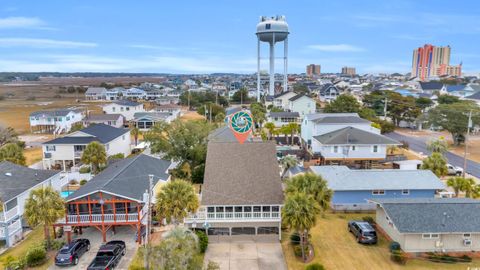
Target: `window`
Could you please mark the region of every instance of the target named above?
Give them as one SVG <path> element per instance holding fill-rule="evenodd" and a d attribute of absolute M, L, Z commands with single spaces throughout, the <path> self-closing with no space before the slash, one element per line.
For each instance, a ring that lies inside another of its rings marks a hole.
<path fill-rule="evenodd" d="M 244 208 L 244 212 L 251 212 L 252 210 L 251 206 L 245 206 Z"/>
<path fill-rule="evenodd" d="M 266 24 L 265 27 L 266 31 L 267 30 L 271 29 L 271 24 Z"/>
<path fill-rule="evenodd" d="M 465 233 L 464 235 L 463 233 L 463 238 L 466 239 L 470 239 L 471 238 L 471 234 L 469 233 Z"/>
<path fill-rule="evenodd" d="M 66 120 L 69 121 L 70 119 L 69 115 L 68 117 L 67 115 Z"/>
<path fill-rule="evenodd" d="M 422 234 L 422 239 L 437 239 L 439 238 L 439 234 Z"/>
<path fill-rule="evenodd" d="M 123 135 L 122 138 L 122 140 L 125 140 L 125 135 Z"/>
<path fill-rule="evenodd" d="M 356 146 L 351 146 L 351 150 L 354 151 L 356 150 Z"/>
<path fill-rule="evenodd" d="M 242 208 L 242 206 L 235 206 L 235 212 L 240 213 L 243 211 Z"/>
<path fill-rule="evenodd" d="M 338 153 L 338 146 L 333 146 L 333 151 L 334 153 Z"/>
<path fill-rule="evenodd" d="M 272 212 L 279 212 L 279 206 L 272 206 Z"/>
<path fill-rule="evenodd" d="M 270 212 L 270 206 L 263 206 L 262 209 L 263 212 Z"/>
<path fill-rule="evenodd" d="M 224 212 L 224 207 L 216 207 L 216 212 Z"/>
<path fill-rule="evenodd" d="M 120 107 L 120 111 L 124 112 L 122 111 L 124 111 L 124 107 Z"/>
<path fill-rule="evenodd" d="M 215 211 L 214 207 L 208 207 L 207 210 L 207 212 L 211 213 L 215 212 Z"/>
<path fill-rule="evenodd" d="M 113 108 L 112 106 L 112 110 L 114 113 L 116 108 L 114 106 Z"/>
<path fill-rule="evenodd" d="M 106 144 L 105 147 L 108 152 L 109 149 L 109 144 Z"/>
<path fill-rule="evenodd" d="M 56 149 L 57 148 L 53 145 L 47 145 L 46 147 L 46 151 L 55 151 Z"/>
<path fill-rule="evenodd" d="M 402 195 L 409 195 L 409 190 L 408 189 L 404 189 L 403 191 L 402 189 Z"/>
<path fill-rule="evenodd" d="M 129 111 L 131 109 L 128 107 L 126 107 L 126 111 Z"/>
<path fill-rule="evenodd" d="M 373 152 L 376 153 L 378 152 L 378 145 L 374 145 L 373 148 Z"/>
<path fill-rule="evenodd" d="M 372 195 L 385 195 L 385 190 L 373 190 L 372 193 Z"/>
<path fill-rule="evenodd" d="M 261 207 L 259 206 L 254 206 L 253 209 L 254 212 L 260 212 L 261 211 Z"/>

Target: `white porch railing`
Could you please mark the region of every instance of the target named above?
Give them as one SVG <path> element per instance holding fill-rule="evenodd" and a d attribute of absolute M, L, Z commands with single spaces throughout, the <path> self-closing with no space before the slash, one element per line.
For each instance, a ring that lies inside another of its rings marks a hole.
<path fill-rule="evenodd" d="M 235 212 L 212 213 L 202 212 L 198 212 L 190 215 L 191 216 L 187 217 L 186 222 L 192 221 L 205 220 L 263 220 L 277 220 L 281 218 L 280 212 L 239 212 L 233 213 Z"/>
<path fill-rule="evenodd" d="M 21 224 L 21 220 L 19 218 L 18 220 L 8 226 L 8 231 L 10 235 L 11 235 L 17 231 L 17 230 L 22 228 Z M 5 238 L 7 237 L 6 232 L 6 227 L 2 227 L 4 226 L 0 227 L 0 238 Z"/>
<path fill-rule="evenodd" d="M 5 238 L 6 237 L 5 232 L 5 227 L 0 227 L 0 238 Z"/>
<path fill-rule="evenodd" d="M 4 222 L 9 220 L 15 217 L 18 213 L 18 206 L 15 206 L 15 207 L 5 212 L 0 212 L 0 222 Z"/>
<path fill-rule="evenodd" d="M 63 218 L 57 222 L 59 223 L 66 224 L 92 223 L 102 223 L 102 214 L 93 214 L 91 215 L 68 215 L 67 218 Z M 128 214 L 103 214 L 103 223 L 128 222 L 138 222 L 138 213 L 132 213 Z"/>

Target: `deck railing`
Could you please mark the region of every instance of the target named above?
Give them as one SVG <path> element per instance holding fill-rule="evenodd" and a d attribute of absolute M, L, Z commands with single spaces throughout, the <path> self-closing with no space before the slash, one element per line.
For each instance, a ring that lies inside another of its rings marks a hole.
<path fill-rule="evenodd" d="M 15 207 L 5 212 L 0 212 L 0 222 L 4 222 L 9 220 L 15 217 L 18 213 L 18 206 L 15 206 Z"/>
<path fill-rule="evenodd" d="M 76 224 L 101 223 L 130 222 L 138 222 L 138 213 L 132 213 L 126 214 L 120 213 L 122 214 L 108 214 L 100 215 L 102 214 L 82 215 L 67 215 L 67 217 L 62 219 L 58 221 L 58 223 L 67 224 Z"/>
<path fill-rule="evenodd" d="M 202 220 L 207 220 L 205 219 L 212 220 L 275 220 L 280 219 L 280 212 L 230 212 L 216 213 L 199 212 L 190 215 L 187 219 L 187 221 Z"/>

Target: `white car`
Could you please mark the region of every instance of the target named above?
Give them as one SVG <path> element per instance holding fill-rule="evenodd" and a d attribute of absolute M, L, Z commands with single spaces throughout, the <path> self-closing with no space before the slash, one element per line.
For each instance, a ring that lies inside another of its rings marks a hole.
<path fill-rule="evenodd" d="M 447 164 L 448 175 L 455 175 L 459 176 L 463 174 L 463 169 L 459 167 L 451 165 L 452 164 Z"/>

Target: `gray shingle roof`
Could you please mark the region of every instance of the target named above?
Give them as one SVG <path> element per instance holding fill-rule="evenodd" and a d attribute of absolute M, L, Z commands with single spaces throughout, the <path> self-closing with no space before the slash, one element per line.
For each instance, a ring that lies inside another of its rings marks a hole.
<path fill-rule="evenodd" d="M 440 90 L 443 86 L 443 84 L 439 82 L 420 82 L 420 87 L 421 85 L 422 90 Z"/>
<path fill-rule="evenodd" d="M 30 115 L 31 116 L 39 116 L 43 115 L 52 117 L 59 116 L 64 116 L 68 115 L 68 114 L 73 111 L 76 112 L 80 111 L 77 109 L 61 109 L 57 110 L 49 110 L 32 112 Z"/>
<path fill-rule="evenodd" d="M 169 176 L 167 171 L 171 165 L 171 161 L 162 160 L 148 155 L 140 154 L 140 155 L 115 162 L 68 197 L 66 201 L 71 201 L 99 191 L 115 194 L 122 197 L 132 199 L 139 201 L 143 201 L 143 195 L 148 188 L 149 184 L 149 174 L 154 174 L 154 186 L 160 179 L 166 181 Z"/>
<path fill-rule="evenodd" d="M 316 123 L 329 124 L 346 124 L 353 123 L 351 124 L 362 123 L 371 123 L 371 122 L 365 119 L 359 117 L 357 113 L 317 113 L 315 114 L 311 114 L 307 115 L 307 119 Z"/>
<path fill-rule="evenodd" d="M 471 99 L 480 100 L 480 91 L 478 92 L 477 92 L 471 95 L 466 97 L 466 99 Z"/>
<path fill-rule="evenodd" d="M 2 161 L 4 162 L 0 162 L 0 201 L 4 202 L 4 203 L 14 198 L 27 190 L 59 173 L 58 171 L 46 170 L 37 170 L 15 164 L 7 161 Z"/>
<path fill-rule="evenodd" d="M 171 113 L 165 112 L 138 112 L 134 114 L 134 121 L 137 121 L 141 119 L 148 119 L 153 121 L 157 121 L 166 120 L 170 115 L 171 117 Z"/>
<path fill-rule="evenodd" d="M 238 141 L 232 131 L 228 126 L 223 126 L 214 130 L 208 135 L 207 140 L 210 142 L 233 142 L 238 143 Z M 251 141 L 251 136 L 250 134 L 245 142 L 245 143 Z"/>
<path fill-rule="evenodd" d="M 417 190 L 440 190 L 446 187 L 430 170 L 402 170 L 394 169 L 376 170 L 372 169 L 366 170 L 351 170 L 345 166 L 311 166 L 310 170 L 316 174 L 320 175 L 327 180 L 329 188 L 336 191 L 372 190 L 376 189 L 391 190 L 400 190 L 404 189 Z"/>
<path fill-rule="evenodd" d="M 392 221 L 399 232 L 404 233 L 480 233 L 480 200 L 451 198 L 431 199 L 385 199 L 371 200 L 381 204 L 388 216 Z"/>
<path fill-rule="evenodd" d="M 102 143 L 107 143 L 120 136 L 129 132 L 129 129 L 119 128 L 114 127 L 101 123 L 97 124 L 91 125 L 79 131 L 82 132 L 93 136 L 94 137 L 76 136 L 75 137 L 74 133 L 61 138 L 57 138 L 53 140 L 43 143 L 45 144 L 72 144 L 76 143 L 83 144 L 87 144 L 93 141 L 98 141 Z"/>
<path fill-rule="evenodd" d="M 268 115 L 273 118 L 278 117 L 292 118 L 299 117 L 299 113 L 297 112 L 269 112 L 269 114 Z"/>
<path fill-rule="evenodd" d="M 271 204 L 282 204 L 283 200 L 283 193 L 278 164 L 276 157 L 276 150 L 274 142 L 256 142 L 241 144 L 237 142 L 231 143 L 222 143 L 210 142 L 208 146 L 204 182 L 202 190 L 202 205 L 240 205 Z"/>
<path fill-rule="evenodd" d="M 397 141 L 382 135 L 369 132 L 359 129 L 352 127 L 346 127 L 338 130 L 312 137 L 321 143 L 325 145 L 344 145 L 342 144 L 357 145 L 364 144 L 371 145 L 375 144 L 382 145 L 397 145 L 401 144 Z"/>
<path fill-rule="evenodd" d="M 129 100 L 118 100 L 113 102 L 114 103 L 118 105 L 129 106 L 137 106 L 142 104 L 140 103 Z"/>
<path fill-rule="evenodd" d="M 302 97 L 306 95 L 303 94 L 298 94 L 294 96 L 290 98 L 289 97 L 289 101 L 296 101 L 296 100 L 301 98 Z"/>
<path fill-rule="evenodd" d="M 93 114 L 91 115 L 84 119 L 84 121 L 112 121 L 117 120 L 123 115 L 119 114 Z"/>

